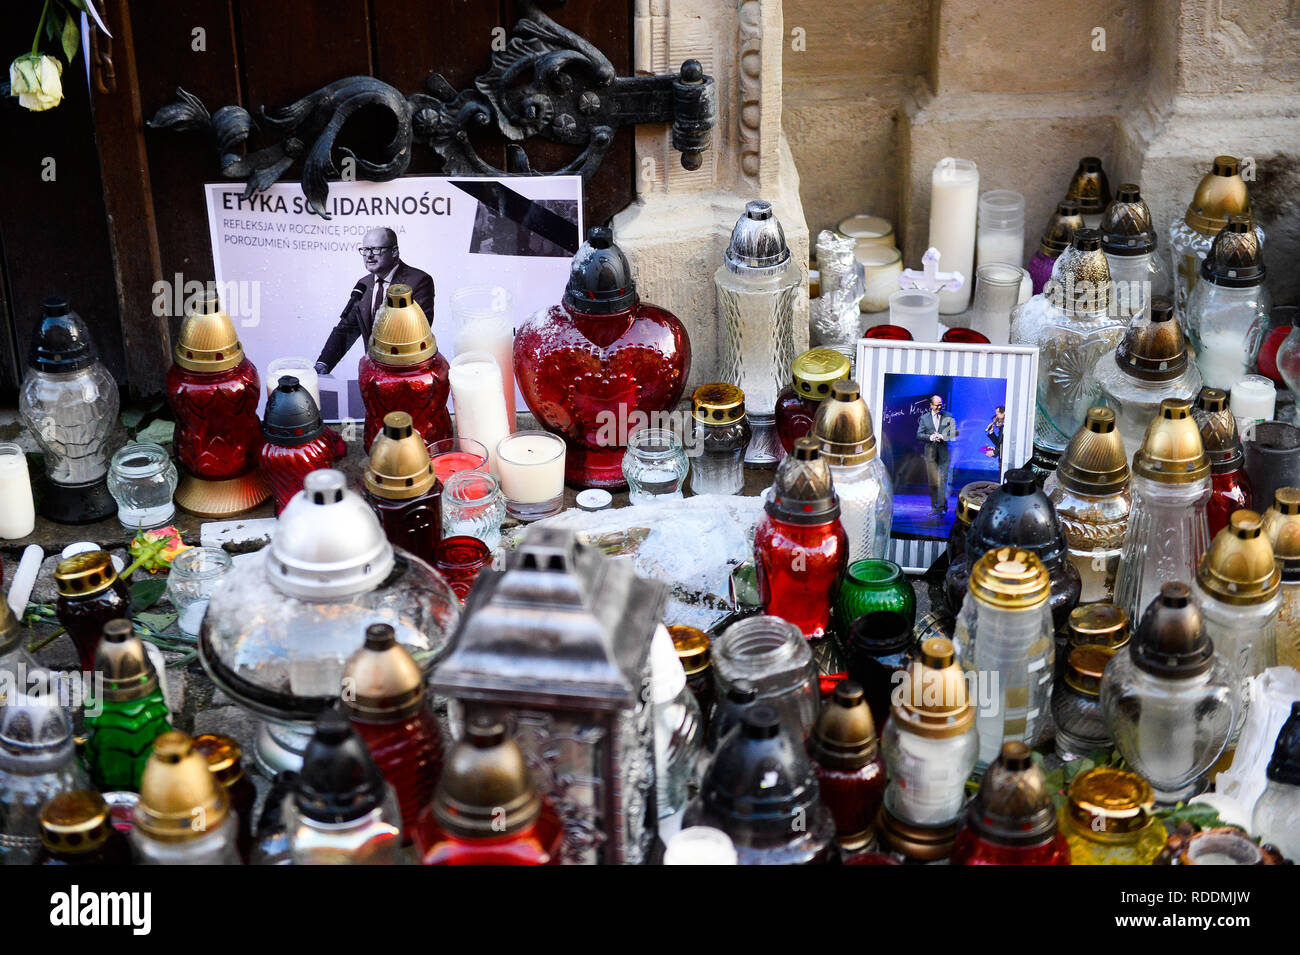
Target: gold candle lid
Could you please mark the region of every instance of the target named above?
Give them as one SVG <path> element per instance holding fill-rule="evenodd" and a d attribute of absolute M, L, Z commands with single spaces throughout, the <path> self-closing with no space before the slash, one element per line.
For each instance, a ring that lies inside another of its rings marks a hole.
<path fill-rule="evenodd" d="M 1054 258 L 1069 247 L 1075 232 L 1085 227 L 1078 202 L 1068 199 L 1059 203 L 1040 239 L 1040 249 L 1044 254 Z"/>
<path fill-rule="evenodd" d="M 181 731 L 170 731 L 157 737 L 141 778 L 140 797 L 135 809 L 135 826 L 154 839 L 166 842 L 184 842 L 202 838 L 223 823 L 229 809 L 229 797 L 224 786 L 219 784 L 209 768 L 208 761 L 194 746 L 190 737 Z"/>
<path fill-rule="evenodd" d="M 1063 486 L 1079 493 L 1102 496 L 1121 493 L 1129 486 L 1130 471 L 1122 438 L 1116 427 L 1115 413 L 1109 408 L 1097 406 L 1089 409 L 1084 423 L 1070 440 L 1060 460 L 1057 471 L 1058 479 Z"/>
<path fill-rule="evenodd" d="M 869 408 L 861 396 L 858 383 L 842 378 L 832 384 L 830 397 L 823 401 L 815 414 L 810 433 L 822 442 L 822 454 L 830 465 L 846 466 L 864 463 L 876 457 L 877 447 Z"/>
<path fill-rule="evenodd" d="M 433 815 L 439 826 L 450 834 L 469 839 L 500 839 L 517 833 L 532 825 L 541 813 L 542 803 L 522 752 L 516 742 L 507 735 L 504 722 L 479 713 L 468 721 L 464 736 L 447 757 L 433 800 Z"/>
<path fill-rule="evenodd" d="M 80 553 L 59 562 L 54 572 L 54 577 L 59 595 L 64 597 L 89 596 L 104 591 L 117 580 L 117 574 L 110 555 L 105 551 L 100 550 Z"/>
<path fill-rule="evenodd" d="M 142 699 L 157 691 L 159 686 L 157 674 L 141 639 L 135 635 L 130 621 L 126 619 L 113 619 L 104 624 L 103 633 L 95 652 L 94 669 L 103 675 L 103 696 L 106 701 L 127 702 Z"/>
<path fill-rule="evenodd" d="M 1273 502 L 1263 516 L 1264 530 L 1273 547 L 1275 557 L 1283 561 L 1284 569 L 1288 571 L 1300 570 L 1300 488 L 1284 487 L 1276 489 Z"/>
<path fill-rule="evenodd" d="M 710 642 L 708 636 L 700 629 L 686 625 L 672 625 L 668 629 L 679 659 L 687 675 L 692 676 L 710 669 Z"/>
<path fill-rule="evenodd" d="M 1116 648 L 1098 645 L 1085 645 L 1071 649 L 1063 679 L 1067 685 L 1084 695 L 1094 697 L 1099 695 L 1101 679 L 1106 666 L 1116 652 Z"/>
<path fill-rule="evenodd" d="M 7 600 L 0 598 L 0 655 L 7 654 L 22 641 L 23 631 L 20 622 L 9 606 Z"/>
<path fill-rule="evenodd" d="M 100 793 L 90 790 L 71 790 L 59 793 L 46 802 L 40 813 L 40 837 L 44 846 L 51 852 L 67 854 L 79 854 L 95 851 L 106 843 L 113 831 L 110 819 L 110 809 Z"/>
<path fill-rule="evenodd" d="M 1232 513 L 1227 524 L 1214 538 L 1207 553 L 1201 559 L 1198 566 L 1198 582 L 1202 588 L 1223 602 L 1235 605 L 1248 605 L 1266 602 L 1275 596 L 1280 585 L 1281 573 L 1268 538 L 1264 533 L 1261 516 L 1252 510 L 1241 509 Z"/>
<path fill-rule="evenodd" d="M 1202 178 L 1186 211 L 1184 220 L 1189 227 L 1204 235 L 1214 236 L 1226 225 L 1228 215 L 1233 214 L 1251 218 L 1251 204 L 1247 186 L 1239 171 L 1240 161 L 1234 156 L 1222 155 L 1215 158 L 1211 170 Z"/>
<path fill-rule="evenodd" d="M 1069 786 L 1066 813 L 1090 839 L 1102 841 L 1139 831 L 1147 825 L 1153 806 L 1153 795 L 1150 785 L 1136 773 L 1112 767 L 1097 767 L 1077 775 Z"/>
<path fill-rule="evenodd" d="M 959 492 L 959 502 L 957 512 L 957 520 L 968 526 L 973 523 L 976 516 L 989 496 L 1000 488 L 1000 483 L 989 481 L 976 481 L 964 485 Z"/>
<path fill-rule="evenodd" d="M 407 412 L 395 411 L 385 415 L 382 430 L 373 443 L 364 471 L 364 483 L 367 490 L 375 496 L 390 500 L 403 500 L 418 497 L 428 492 L 437 479 L 423 437 L 414 431 L 412 417 Z"/>
<path fill-rule="evenodd" d="M 194 737 L 193 742 L 194 748 L 207 760 L 209 770 L 220 783 L 228 789 L 240 781 L 245 776 L 242 764 L 242 748 L 236 740 L 227 736 L 209 733 Z"/>
<path fill-rule="evenodd" d="M 1096 603 L 1075 607 L 1070 613 L 1067 625 L 1069 637 L 1069 644 L 1073 647 L 1097 645 L 1118 649 L 1128 644 L 1130 638 L 1128 613 L 1122 608 L 1110 603 Z"/>
<path fill-rule="evenodd" d="M 1163 295 L 1152 299 L 1149 318 L 1140 312 L 1132 319 L 1115 354 L 1115 360 L 1121 369 L 1131 376 L 1148 381 L 1170 381 L 1185 373 L 1188 361 L 1186 343 L 1181 327 L 1175 316 L 1172 301 Z"/>
<path fill-rule="evenodd" d="M 187 315 L 182 325 L 174 351 L 174 361 L 180 368 L 201 373 L 214 373 L 234 368 L 244 360 L 244 353 L 233 321 L 220 305 L 218 297 L 213 291 L 202 296 L 195 309 Z"/>
<path fill-rule="evenodd" d="M 1101 215 L 1111 200 L 1109 183 L 1100 158 L 1092 156 L 1082 158 L 1067 188 L 1066 198 L 1078 202 L 1082 215 Z"/>
<path fill-rule="evenodd" d="M 829 397 L 833 383 L 848 376 L 852 367 L 847 357 L 830 348 L 814 348 L 797 356 L 793 361 L 791 367 L 794 389 L 800 396 L 819 401 Z"/>
<path fill-rule="evenodd" d="M 428 319 L 423 310 L 415 300 L 410 286 L 398 283 L 388 287 L 384 303 L 375 318 L 368 346 L 368 354 L 374 361 L 391 366 L 406 366 L 418 364 L 437 354 L 437 344 Z"/>
<path fill-rule="evenodd" d="M 832 697 L 823 708 L 815 724 L 811 735 L 810 746 L 813 757 L 824 767 L 850 771 L 855 771 L 875 759 L 878 751 L 878 743 L 873 719 L 862 687 L 850 679 L 838 684 Z"/>
<path fill-rule="evenodd" d="M 1130 182 L 1119 186 L 1115 198 L 1107 207 L 1101 225 L 1103 249 L 1110 255 L 1133 255 L 1148 254 L 1155 251 L 1157 244 L 1157 237 L 1149 208 L 1142 198 L 1139 186 Z"/>
<path fill-rule="evenodd" d="M 1050 575 L 1039 558 L 1031 552 L 1011 547 L 1003 547 L 987 552 L 976 561 L 971 571 L 969 587 L 970 594 L 981 603 L 994 608 L 1013 610 L 1028 610 L 1045 605 L 1050 597 Z"/>
<path fill-rule="evenodd" d="M 364 645 L 347 660 L 342 677 L 342 699 L 349 718 L 367 723 L 388 723 L 403 720 L 417 713 L 422 705 L 424 694 L 424 680 L 422 672 L 408 650 L 396 641 L 394 628 L 388 624 L 373 624 L 367 627 Z"/>
<path fill-rule="evenodd" d="M 1142 446 L 1134 455 L 1133 473 L 1160 483 L 1180 484 L 1209 480 L 1210 466 L 1198 426 L 1192 415 L 1190 401 L 1166 398 L 1162 401 L 1159 413 L 1148 427 Z"/>
<path fill-rule="evenodd" d="M 930 637 L 922 643 L 920 659 L 913 661 L 897 689 L 891 716 L 917 735 L 929 738 L 947 738 L 960 735 L 973 729 L 975 712 L 967 697 L 965 678 L 962 670 L 955 660 L 955 650 L 951 641 L 941 637 Z"/>
<path fill-rule="evenodd" d="M 725 383 L 717 382 L 699 386 L 692 394 L 692 412 L 694 417 L 703 423 L 719 425 L 731 423 L 745 418 L 746 414 L 744 392 L 737 386 Z"/>

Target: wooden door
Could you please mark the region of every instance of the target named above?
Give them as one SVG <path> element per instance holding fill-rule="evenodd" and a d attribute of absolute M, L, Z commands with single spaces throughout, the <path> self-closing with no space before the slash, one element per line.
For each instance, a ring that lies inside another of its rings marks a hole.
<path fill-rule="evenodd" d="M 95 319 L 113 367 L 134 394 L 158 393 L 169 360 L 170 342 L 182 316 L 153 314 L 156 281 L 209 281 L 214 278 L 202 185 L 222 180 L 215 148 L 205 137 L 144 129 L 143 124 L 182 87 L 200 98 L 210 110 L 237 103 L 256 116 L 260 108 L 284 105 L 336 79 L 357 74 L 373 75 L 407 94 L 420 90 L 428 74 L 438 72 L 460 90 L 488 67 L 492 43 L 520 17 L 517 0 L 214 0 L 200 4 L 158 0 L 101 0 L 110 30 L 115 85 L 111 92 L 95 89 L 101 76 L 92 69 L 93 133 L 99 161 L 84 147 L 80 153 L 88 166 L 79 198 L 68 197 L 88 231 L 81 241 L 100 246 L 77 254 L 91 266 L 84 281 L 98 280 Z M 631 73 L 631 0 L 572 0 L 544 7 L 549 16 L 597 45 L 622 76 Z M 587 190 L 585 217 L 590 224 L 604 222 L 634 198 L 632 131 L 622 130 Z M 5 297 L 15 315 L 32 312 L 47 284 L 48 269 L 23 259 L 23 281 L 9 281 L 13 293 Z M 523 145 L 535 169 L 560 167 L 577 151 L 538 140 Z M 4 364 L 28 337 L 30 322 L 12 322 L 8 343 L 0 340 L 0 387 L 5 383 Z M 0 223 L 16 222 L 36 199 L 10 196 L 0 202 Z M 437 174 L 439 161 L 432 152 L 416 146 L 409 174 Z M 485 138 L 481 155 L 498 166 L 504 162 L 504 147 Z M 91 129 L 71 130 L 89 144 Z M 8 261 L 10 227 L 1 235 Z M 295 165 L 284 178 L 295 180 L 301 171 Z M 39 15 L 39 2 L 22 0 Z M 106 275 L 115 287 L 103 288 Z"/>

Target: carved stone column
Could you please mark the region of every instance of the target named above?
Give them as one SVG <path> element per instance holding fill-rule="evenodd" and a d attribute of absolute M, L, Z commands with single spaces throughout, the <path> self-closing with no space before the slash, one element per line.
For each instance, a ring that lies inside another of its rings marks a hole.
<path fill-rule="evenodd" d="M 697 59 L 716 81 L 718 115 L 712 143 L 699 170 L 685 170 L 670 147 L 667 128 L 639 126 L 636 133 L 637 200 L 612 219 L 615 238 L 633 263 L 641 297 L 674 311 L 686 325 L 692 343 L 693 359 L 688 389 L 718 378 L 720 337 L 712 277 L 721 262 L 733 226 L 750 198 L 771 200 L 796 261 L 805 269 L 805 282 L 795 316 L 796 351 L 807 349 L 807 296 L 808 230 L 799 196 L 799 178 L 781 127 L 783 22 L 781 0 L 636 0 L 634 16 L 634 67 L 637 73 L 661 73 L 689 58 Z"/>

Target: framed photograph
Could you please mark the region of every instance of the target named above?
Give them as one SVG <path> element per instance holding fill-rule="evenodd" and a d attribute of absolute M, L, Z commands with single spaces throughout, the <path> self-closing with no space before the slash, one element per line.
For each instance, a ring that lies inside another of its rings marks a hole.
<path fill-rule="evenodd" d="M 1001 481 L 1007 469 L 1025 464 L 1032 454 L 1038 353 L 1033 347 L 909 342 L 863 339 L 858 342 L 856 372 L 863 396 L 871 409 L 881 457 L 894 485 L 894 506 L 889 558 L 911 572 L 925 572 L 944 549 L 955 518 L 960 488 L 973 481 Z"/>

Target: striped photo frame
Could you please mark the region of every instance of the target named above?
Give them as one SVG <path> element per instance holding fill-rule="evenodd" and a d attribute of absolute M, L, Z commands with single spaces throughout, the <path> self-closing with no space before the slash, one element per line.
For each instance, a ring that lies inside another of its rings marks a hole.
<path fill-rule="evenodd" d="M 883 435 L 884 388 L 887 373 L 962 377 L 999 378 L 1006 380 L 1006 423 L 1001 461 L 1001 477 L 1009 468 L 1025 465 L 1032 455 L 1039 351 L 1031 346 L 988 345 L 859 339 L 856 353 L 856 376 L 863 397 L 870 407 L 873 426 L 878 437 Z M 892 537 L 888 557 L 908 572 L 924 573 L 946 547 L 946 538 Z"/>

